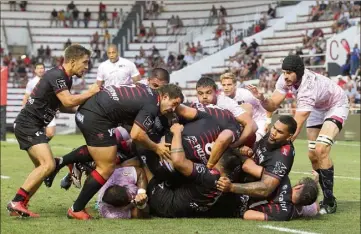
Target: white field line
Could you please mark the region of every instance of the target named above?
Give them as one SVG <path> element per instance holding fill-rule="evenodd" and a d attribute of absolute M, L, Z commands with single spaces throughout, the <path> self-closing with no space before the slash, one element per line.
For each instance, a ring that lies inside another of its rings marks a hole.
<path fill-rule="evenodd" d="M 300 230 L 286 228 L 273 226 L 271 225 L 263 225 L 259 226 L 259 227 L 267 229 L 276 230 L 282 232 L 292 233 L 303 234 L 316 234 L 318 233 L 304 231 Z"/>
<path fill-rule="evenodd" d="M 336 176 L 335 174 L 334 178 L 337 178 L 349 180 L 358 180 L 359 182 L 360 178 L 358 177 L 352 177 L 340 176 Z M 311 176 L 313 175 L 309 172 L 303 172 L 295 171 L 291 171 L 291 173 L 300 174 L 302 174 Z"/>
<path fill-rule="evenodd" d="M 10 177 L 8 176 L 1 175 L 1 179 L 10 179 Z"/>

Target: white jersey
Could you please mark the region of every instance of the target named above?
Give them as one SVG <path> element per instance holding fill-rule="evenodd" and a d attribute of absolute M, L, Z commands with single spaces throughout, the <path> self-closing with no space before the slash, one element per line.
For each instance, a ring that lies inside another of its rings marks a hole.
<path fill-rule="evenodd" d="M 325 111 L 337 107 L 348 105 L 348 101 L 347 96 L 343 89 L 336 84 L 337 83 L 328 78 L 319 74 L 317 74 L 307 69 L 306 68 L 300 85 L 297 90 L 293 87 L 288 87 L 285 82 L 283 73 L 279 78 L 276 84 L 276 90 L 282 94 L 286 94 L 289 89 L 296 97 L 297 103 L 297 107 L 296 111 L 309 111 L 318 110 Z"/>
<path fill-rule="evenodd" d="M 113 85 L 117 86 L 127 84 L 132 84 L 133 82 L 132 77 L 139 75 L 139 72 L 134 63 L 130 60 L 119 57 L 118 61 L 115 63 L 110 62 L 110 60 L 107 60 L 99 65 L 97 75 L 97 80 L 100 81 L 104 81 L 104 86 L 108 86 Z"/>
<path fill-rule="evenodd" d="M 235 117 L 237 117 L 242 114 L 246 112 L 241 106 L 239 106 L 237 102 L 230 98 L 226 96 L 221 94 L 222 95 L 217 95 L 217 100 L 216 105 L 222 108 L 230 111 L 234 116 Z M 199 102 L 198 99 L 197 102 Z"/>
<path fill-rule="evenodd" d="M 253 116 L 252 116 L 255 122 L 264 121 L 266 121 L 267 117 L 267 113 L 265 109 L 262 106 L 259 100 L 253 96 L 253 94 L 248 90 L 244 88 L 237 88 L 234 96 L 233 99 L 234 100 L 240 105 L 244 103 L 247 103 L 252 105 L 253 112 Z"/>
<path fill-rule="evenodd" d="M 38 76 L 36 76 L 30 80 L 27 84 L 26 86 L 25 93 L 26 94 L 30 95 L 32 92 L 37 83 L 41 80 L 40 79 Z"/>

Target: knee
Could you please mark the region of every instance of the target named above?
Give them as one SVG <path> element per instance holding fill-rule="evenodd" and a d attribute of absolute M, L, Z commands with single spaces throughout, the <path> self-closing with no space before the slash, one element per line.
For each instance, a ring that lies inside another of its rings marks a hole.
<path fill-rule="evenodd" d="M 329 147 L 328 145 L 320 144 L 316 144 L 315 152 L 315 156 L 320 160 L 324 159 L 328 157 L 328 147 Z"/>
<path fill-rule="evenodd" d="M 47 176 L 51 174 L 55 169 L 56 165 L 55 166 L 55 161 L 53 160 L 49 160 L 51 161 L 43 163 L 39 166 L 41 166 L 43 170 L 42 170 L 45 176 Z"/>
<path fill-rule="evenodd" d="M 104 163 L 97 165 L 96 169 L 101 176 L 105 179 L 107 179 L 111 176 L 115 169 L 115 162 L 111 162 L 107 163 Z"/>
<path fill-rule="evenodd" d="M 315 150 L 309 150 L 308 154 L 309 160 L 310 158 L 311 163 L 316 163 L 318 162 L 318 158 L 315 152 Z"/>

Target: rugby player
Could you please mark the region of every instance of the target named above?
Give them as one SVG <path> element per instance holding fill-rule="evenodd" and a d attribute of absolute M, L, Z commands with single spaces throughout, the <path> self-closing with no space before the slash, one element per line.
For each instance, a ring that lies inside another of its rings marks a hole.
<path fill-rule="evenodd" d="M 255 171 L 251 168 L 247 168 L 247 160 L 242 166 L 242 170 L 250 174 L 256 178 L 260 178 L 259 181 L 247 183 L 230 183 L 229 179 L 225 177 L 220 178 L 217 185 L 218 189 L 223 192 L 232 192 L 238 194 L 247 195 L 251 197 L 264 198 L 273 201 L 267 210 L 267 214 L 269 219 L 272 217 L 278 220 L 289 219 L 293 207 L 288 207 L 288 203 L 282 204 L 280 211 L 280 202 L 283 202 L 285 190 L 289 194 L 291 194 L 291 187 L 289 182 L 288 175 L 292 167 L 295 153 L 293 145 L 291 141 L 292 137 L 296 130 L 297 124 L 293 118 L 289 116 L 282 116 L 275 123 L 268 134 L 265 135 L 256 145 L 253 158 L 256 164 L 260 166 Z M 271 212 L 277 213 L 280 217 L 276 217 Z M 262 218 L 266 218 L 265 217 L 262 213 Z"/>
<path fill-rule="evenodd" d="M 132 84 L 140 80 L 141 78 L 138 70 L 133 62 L 127 59 L 120 57 L 118 52 L 117 45 L 112 44 L 107 47 L 107 55 L 108 59 L 100 64 L 98 68 L 97 77 L 97 84 L 100 86 L 108 86 L 113 85 L 117 86 L 121 85 Z"/>
<path fill-rule="evenodd" d="M 239 145 L 243 145 L 248 141 L 254 142 L 256 137 L 255 138 L 255 133 L 257 130 L 257 126 L 252 117 L 252 113 L 245 111 L 242 107 L 238 105 L 238 103 L 230 98 L 223 95 L 219 95 L 217 90 L 217 86 L 215 82 L 210 78 L 205 77 L 198 80 L 196 86 L 197 96 L 199 102 L 205 105 L 213 104 L 230 111 L 236 119 L 244 128 L 241 136 L 239 139 Z M 209 163 L 208 167 L 212 167 L 213 165 Z"/>
<path fill-rule="evenodd" d="M 252 86 L 248 86 L 249 89 L 267 111 L 271 112 L 275 111 L 286 97 L 286 93 L 290 90 L 295 94 L 297 101 L 297 109 L 294 117 L 297 123 L 297 129 L 291 140 L 295 140 L 300 132 L 305 121 L 307 120 L 307 136 L 309 143 L 309 150 L 308 155 L 314 170 L 318 172 L 320 176 L 319 182 L 323 192 L 324 199 L 320 203 L 320 214 L 327 214 L 336 212 L 337 206 L 336 198 L 333 193 L 334 179 L 334 167 L 330 157 L 330 151 L 336 137 L 341 130 L 348 116 L 349 110 L 349 104 L 347 96 L 341 87 L 327 77 L 321 75 L 304 68 L 303 59 L 296 55 L 289 55 L 284 60 L 282 64 L 283 73 L 278 80 L 276 84 L 276 89 L 270 98 L 265 98 L 263 94 L 258 91 L 256 87 Z"/>
<path fill-rule="evenodd" d="M 196 217 L 203 213 L 208 211 L 217 200 L 221 194 L 216 187 L 217 182 L 220 176 L 230 176 L 235 168 L 240 164 L 239 158 L 226 151 L 216 165 L 212 169 L 208 169 L 204 164 L 191 162 L 186 156 L 189 151 L 183 147 L 182 134 L 183 126 L 177 123 L 172 125 L 170 130 L 173 135 L 171 141 L 171 153 L 168 157 L 174 168 L 186 178 L 186 182 L 174 188 L 168 187 L 166 182 L 160 180 L 155 176 L 151 172 L 146 165 L 144 168 L 148 181 L 147 193 L 149 198 L 148 205 L 149 203 L 151 213 L 161 217 L 175 218 L 176 217 Z"/>
<path fill-rule="evenodd" d="M 220 79 L 223 90 L 223 94 L 233 99 L 246 110 L 248 108 L 243 104 L 251 104 L 252 108 L 252 116 L 257 125 L 258 129 L 256 133 L 256 141 L 260 140 L 266 133 L 271 122 L 271 114 L 268 114 L 266 110 L 262 106 L 259 100 L 254 97 L 250 91 L 244 88 L 237 88 L 237 81 L 235 75 L 232 73 L 226 73 L 221 75 Z"/>
<path fill-rule="evenodd" d="M 54 170 L 55 166 L 53 156 L 48 141 L 49 140 L 44 133 L 44 129 L 53 119 L 58 110 L 69 113 L 75 112 L 75 107 L 81 104 L 99 91 L 99 87 L 95 84 L 91 85 L 87 91 L 78 95 L 72 95 L 69 91 L 72 85 L 72 76 L 82 77 L 88 67 L 90 51 L 79 45 L 71 45 L 64 51 L 64 65 L 52 68 L 44 74 L 44 76 L 37 84 L 30 95 L 26 104 L 17 117 L 14 124 L 14 132 L 17 139 L 22 150 L 26 150 L 35 167 L 18 191 L 12 201 L 8 203 L 7 208 L 12 215 L 17 214 L 24 217 L 39 217 L 39 215 L 28 210 L 27 205 L 31 196 L 37 191 L 45 177 L 49 175 Z"/>
<path fill-rule="evenodd" d="M 37 83 L 38 83 L 43 76 L 45 72 L 45 65 L 42 63 L 36 63 L 34 73 L 35 73 L 35 77 L 29 81 L 26 87 L 25 92 L 22 103 L 22 107 L 24 107 L 26 104 L 29 97 Z M 46 126 L 45 131 L 45 135 L 51 140 L 52 138 L 55 134 L 56 126 L 55 118 L 53 118 L 53 120 Z"/>

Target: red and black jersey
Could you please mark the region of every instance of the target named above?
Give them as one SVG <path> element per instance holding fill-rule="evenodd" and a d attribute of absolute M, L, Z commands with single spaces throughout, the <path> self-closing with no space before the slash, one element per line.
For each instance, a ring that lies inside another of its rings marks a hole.
<path fill-rule="evenodd" d="M 34 88 L 25 106 L 22 110 L 18 117 L 15 121 L 15 123 L 33 123 L 39 125 L 47 126 L 53 119 L 60 107 L 61 102 L 56 95 L 60 92 L 66 90 L 70 90 L 72 86 L 72 78 L 67 75 L 63 67 L 59 66 L 60 67 L 55 67 L 47 71 Z"/>
<path fill-rule="evenodd" d="M 94 96 L 87 101 L 81 108 L 101 115 L 105 115 L 109 120 L 115 123 L 119 123 L 131 125 L 135 123 L 144 130 L 147 131 L 152 128 L 155 120 L 155 117 L 159 115 L 159 95 L 153 90 L 142 84 L 138 84 L 135 85 L 107 86 Z"/>

